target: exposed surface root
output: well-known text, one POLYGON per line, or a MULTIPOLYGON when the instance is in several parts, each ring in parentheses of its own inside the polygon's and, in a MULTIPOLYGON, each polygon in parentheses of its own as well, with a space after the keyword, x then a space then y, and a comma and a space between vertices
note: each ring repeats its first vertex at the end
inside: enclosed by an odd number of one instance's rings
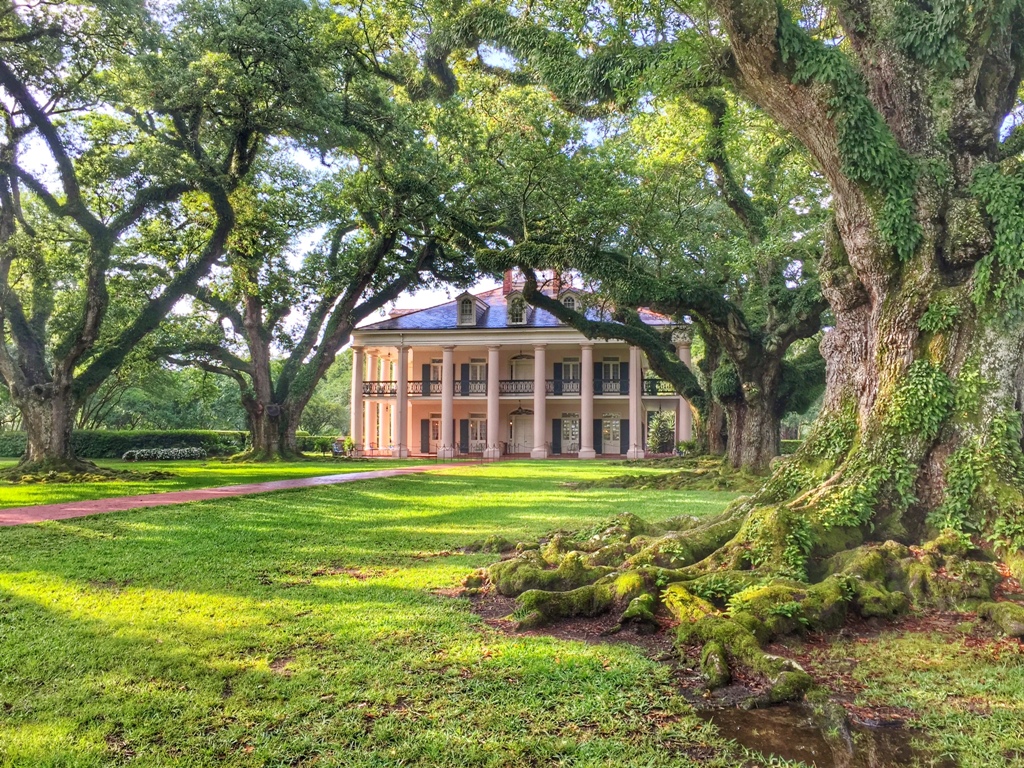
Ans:
POLYGON ((996 587, 1006 582, 1005 575, 960 535, 943 535, 917 548, 891 541, 873 542, 810 561, 802 574, 762 564, 783 562, 796 522, 787 518, 795 513, 779 505, 741 514, 734 510, 707 518, 677 517, 656 525, 628 513, 577 533, 559 532, 542 541, 516 544, 516 554, 467 579, 466 586, 476 589, 491 587, 500 595, 518 599, 511 615, 519 629, 535 629, 570 619, 610 615, 609 632, 628 627, 654 633, 671 616, 677 650, 696 659, 709 689, 727 686, 739 674, 761 680, 753 704, 766 705, 802 698, 815 682, 805 669, 791 659, 765 649, 782 638, 835 630, 850 620, 892 620, 914 609, 974 611, 1010 636, 1024 637, 1024 607, 996 587))
POLYGON ((147 481, 176 477, 173 473, 161 471, 143 472, 105 468, 81 459, 71 459, 58 461, 20 462, 16 465, 0 472, 0 481, 5 482, 25 484, 44 483, 75 483, 117 481, 147 481))

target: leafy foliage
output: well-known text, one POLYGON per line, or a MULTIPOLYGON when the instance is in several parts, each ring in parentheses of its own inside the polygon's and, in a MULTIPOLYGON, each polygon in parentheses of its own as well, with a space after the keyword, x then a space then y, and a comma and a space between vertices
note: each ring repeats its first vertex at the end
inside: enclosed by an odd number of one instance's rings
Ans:
POLYGON ((921 229, 914 217, 913 205, 916 171, 913 161, 897 143, 890 130, 868 98, 865 84, 845 53, 839 47, 827 45, 810 37, 784 9, 780 14, 778 41, 782 59, 793 67, 793 81, 800 84, 817 83, 828 88, 828 101, 838 133, 839 148, 846 174, 854 181, 861 182, 881 197, 878 225, 884 239, 904 262, 912 257, 921 239, 921 229))

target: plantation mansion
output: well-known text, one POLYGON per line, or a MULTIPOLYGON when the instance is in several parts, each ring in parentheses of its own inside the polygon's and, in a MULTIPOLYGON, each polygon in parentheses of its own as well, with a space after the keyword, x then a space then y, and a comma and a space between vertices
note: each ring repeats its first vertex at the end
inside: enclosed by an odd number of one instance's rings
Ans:
MULTIPOLYGON (((501 288, 477 294, 464 293, 447 303, 420 311, 394 311, 388 319, 356 329, 352 335, 353 371, 351 430, 358 455, 450 457, 473 454, 489 460, 513 454, 541 458, 560 455, 593 458, 601 454, 637 458, 645 456, 646 424, 651 411, 674 411, 677 441, 691 439, 692 417, 690 406, 665 382, 645 375, 645 358, 639 349, 622 342, 592 341, 541 309, 530 307, 509 274, 501 288)), ((679 357, 690 364, 690 336, 681 330, 677 334, 679 357)), ((564 304, 576 308, 582 295, 569 289, 554 292, 564 304)), ((671 325, 667 317, 643 311, 643 319, 650 324, 671 325)), ((587 313, 596 318, 602 310, 590 308, 587 313)))

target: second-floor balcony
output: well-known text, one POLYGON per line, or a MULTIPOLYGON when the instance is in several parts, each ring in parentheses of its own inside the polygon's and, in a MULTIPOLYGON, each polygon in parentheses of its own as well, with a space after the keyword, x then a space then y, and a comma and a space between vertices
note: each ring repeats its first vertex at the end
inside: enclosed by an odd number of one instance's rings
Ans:
POLYGON ((646 396, 674 396, 677 394, 674 386, 669 382, 656 378, 645 378, 642 382, 642 394, 646 396))
MULTIPOLYGON (((579 397, 583 388, 580 379, 562 379, 545 380, 545 391, 547 395, 557 397, 562 396, 579 397)), ((488 389, 486 380, 455 379, 452 394, 456 397, 485 397, 488 389)), ((515 396, 534 395, 534 379, 508 379, 499 381, 499 396, 515 396)), ((594 380, 594 395, 629 395, 629 383, 627 379, 611 378, 602 378, 594 380)), ((398 381, 367 381, 362 384, 363 396, 385 398, 396 397, 398 392, 398 381)), ((413 380, 408 382, 407 395, 415 397, 441 397, 443 384, 439 381, 413 380)), ((653 380, 644 380, 642 394, 674 394, 668 383, 653 380)))

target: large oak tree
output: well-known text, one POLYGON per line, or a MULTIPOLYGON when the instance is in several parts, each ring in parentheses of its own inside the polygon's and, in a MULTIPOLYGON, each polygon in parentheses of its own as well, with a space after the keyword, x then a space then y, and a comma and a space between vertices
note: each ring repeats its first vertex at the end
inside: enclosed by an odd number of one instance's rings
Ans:
POLYGON ((235 219, 230 197, 269 140, 323 124, 316 118, 345 100, 332 94, 334 49, 314 33, 311 9, 301 3, 284 0, 268 3, 186 2, 158 24, 142 4, 12 4, 0 16, 0 110, 5 121, 0 163, 0 373, 22 415, 29 443, 20 471, 77 466, 69 440, 75 413, 221 256, 235 219), (135 250, 128 242, 152 217, 179 217, 183 199, 203 198, 213 212, 201 246, 184 261, 135 250), (116 293, 111 282, 117 275, 139 279, 122 279, 116 293))
MULTIPOLYGON (((473 4, 433 40, 428 69, 440 72, 451 53, 486 41, 512 52, 571 108, 598 110, 646 89, 656 94, 725 88, 760 108, 803 145, 830 186, 835 225, 818 269, 835 321, 821 345, 827 366, 827 389, 821 417, 799 452, 780 466, 759 492, 710 522, 674 521, 664 537, 635 552, 637 521, 622 521, 589 544, 576 539, 492 568, 498 588, 516 593, 529 586, 583 587, 586 593, 534 590, 521 598, 533 622, 635 601, 627 618, 643 618, 665 580, 673 582, 662 598, 681 620, 680 642, 703 642, 705 669, 714 685, 727 680, 729 659, 743 661, 769 677, 768 701, 799 695, 809 683, 807 674, 759 650, 765 639, 802 627, 835 626, 850 609, 867 616, 896 614, 909 604, 974 607, 1013 634, 1024 633, 1024 608, 987 601, 998 575, 984 557, 1002 555, 1019 575, 1024 564, 1024 455, 1021 450, 1021 404, 1024 399, 1024 259, 1024 129, 1018 126, 1024 70, 1024 8, 1017 0, 975 3, 853 2, 800 5, 761 0, 715 0, 684 4, 677 13, 615 6, 560 14, 473 4), (614 542, 629 558, 609 576, 567 551, 614 542), (534 577, 553 561, 561 564, 559 581, 534 577)), ((441 92, 455 83, 443 74, 435 79, 441 92)))

